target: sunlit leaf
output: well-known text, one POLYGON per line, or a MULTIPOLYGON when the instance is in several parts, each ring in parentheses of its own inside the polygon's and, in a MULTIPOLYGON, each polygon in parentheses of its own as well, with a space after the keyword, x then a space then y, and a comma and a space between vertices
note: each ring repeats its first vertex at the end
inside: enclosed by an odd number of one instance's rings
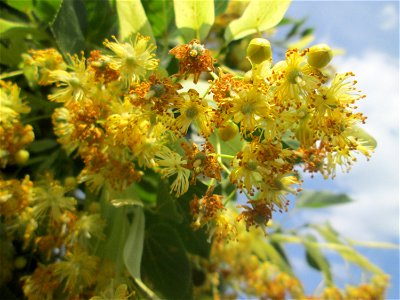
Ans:
POLYGON ((247 7, 240 18, 231 22, 227 28, 224 35, 226 42, 239 39, 254 33, 266 31, 279 23, 282 19, 291 1, 281 0, 271 0, 267 1, 261 0, 252 0, 247 7))
POLYGON ((314 35, 310 34, 304 36, 298 40, 292 43, 288 44, 288 48, 293 48, 302 49, 306 47, 314 41, 315 37, 314 35))
POLYGON ((25 13, 26 13, 32 10, 34 6, 32 0, 5 0, 6 4, 13 8, 25 13))
POLYGON ((143 1, 142 3, 143 5, 150 23, 152 26, 153 33, 155 37, 160 37, 165 34, 167 35, 172 33, 167 31, 171 22, 172 23, 174 16, 173 2, 169 0, 160 0, 156 1, 143 1))
POLYGON ((214 0, 214 7, 215 15, 217 16, 225 12, 226 8, 228 7, 229 1, 230 0, 214 0))
POLYGON ((364 256, 356 251, 355 249, 350 246, 346 245, 339 239, 338 235, 328 223, 324 225, 317 225, 319 226, 314 225, 312 228, 316 229, 329 243, 321 243, 321 247, 334 250, 338 252, 343 258, 345 260, 352 263, 357 265, 363 269, 371 272, 377 274, 383 274, 383 271, 379 267, 375 265, 371 262, 364 256))
POLYGON ((374 149, 375 149, 377 145, 377 141, 369 134, 364 130, 361 128, 357 126, 354 126, 351 131, 351 135, 358 139, 358 141, 363 145, 361 146, 368 147, 374 149))
POLYGON ((370 248, 383 249, 391 249, 396 250, 400 249, 400 245, 391 243, 381 242, 370 242, 358 241, 350 239, 346 239, 346 240, 350 245, 354 246, 358 246, 370 248))
POLYGON ((211 27, 214 22, 214 0, 189 0, 185 1, 179 0, 174 0, 174 5, 175 17, 176 25, 179 30, 187 42, 188 42, 194 38, 200 39, 202 42, 206 37, 211 27))
POLYGON ((15 28, 30 28, 30 26, 24 23, 11 21, 0 18, 0 33, 2 38, 4 37, 3 34, 9 30, 15 28))
POLYGON ((335 194, 330 192, 324 191, 303 191, 297 199, 296 202, 296 208, 319 208, 348 203, 352 202, 351 198, 345 194, 335 194))
POLYGON ((278 266, 283 271, 289 274, 293 274, 293 271, 291 267, 287 261, 285 256, 284 256, 275 248, 273 244, 266 241, 261 241, 258 243, 254 243, 253 248, 253 250, 258 257, 263 260, 267 260, 278 266))
POLYGON ((119 25, 119 35, 120 39, 124 40, 129 38, 137 33, 139 33, 145 36, 149 36, 152 41, 154 41, 154 39, 151 26, 148 20, 144 9, 142 5, 140 0, 133 0, 129 1, 123 0, 116 0, 116 6, 118 15, 119 25))
POLYGON ((109 202, 114 206, 116 207, 129 206, 139 206, 143 207, 143 203, 139 200, 128 198, 129 199, 123 198, 119 198, 117 199, 113 199, 109 202))

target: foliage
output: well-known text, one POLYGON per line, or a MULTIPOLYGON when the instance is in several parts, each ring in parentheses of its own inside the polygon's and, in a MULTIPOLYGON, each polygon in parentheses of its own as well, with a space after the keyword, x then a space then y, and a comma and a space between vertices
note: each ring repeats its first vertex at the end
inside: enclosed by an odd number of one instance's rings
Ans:
MULTIPOLYGON (((274 211, 287 211, 290 194, 299 195, 295 209, 314 209, 351 202, 349 196, 317 191, 301 191, 300 170, 334 178, 337 167, 350 169, 357 153, 369 158, 377 142, 358 126, 366 120, 353 104, 365 97, 355 87, 352 73, 332 74, 328 65, 332 55, 328 46, 304 48, 312 38, 312 28, 303 28, 305 20, 295 20, 283 17, 289 5, 289 1, 156 1, 8 0, 0 4, 1 97, 0 108, 0 225, 1 291, 6 298, 51 299, 201 299, 245 296, 265 299, 306 298, 303 287, 293 268, 284 245, 294 243, 304 246, 307 264, 322 274, 324 288, 317 296, 322 299, 383 299, 389 278, 355 249, 357 243, 341 236, 328 224, 309 224, 296 228, 287 228, 271 220, 274 211), (369 282, 339 290, 327 256, 326 249, 332 250, 370 275, 369 282), (284 41, 277 40, 273 33, 283 27, 289 29, 284 41), (287 45, 296 45, 286 51, 282 61, 273 64, 271 54, 282 56, 287 45)), ((388 248, 397 246, 376 243, 367 245, 388 248)))

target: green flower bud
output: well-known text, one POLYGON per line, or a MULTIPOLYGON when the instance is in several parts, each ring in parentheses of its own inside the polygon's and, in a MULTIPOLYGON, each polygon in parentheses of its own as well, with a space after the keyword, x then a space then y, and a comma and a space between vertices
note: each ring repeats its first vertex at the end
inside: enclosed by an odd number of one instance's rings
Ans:
POLYGON ((19 150, 16 154, 15 152, 14 158, 15 162, 19 165, 24 165, 29 159, 30 155, 28 151, 23 149, 21 150, 19 150))
POLYGON ((226 142, 227 141, 231 140, 238 134, 239 130, 237 125, 231 121, 230 121, 227 123, 222 127, 218 129, 218 133, 221 140, 226 142))
POLYGON ((328 45, 324 44, 318 44, 309 48, 309 52, 307 58, 308 64, 313 67, 318 68, 322 68, 328 65, 331 60, 332 60, 333 56, 333 54, 331 49, 328 45))
POLYGON ((72 176, 69 176, 65 178, 64 183, 64 184, 67 189, 71 189, 71 190, 76 188, 77 184, 78 184, 76 178, 72 176))
POLYGON ((14 267, 19 270, 23 269, 23 267, 24 269, 27 263, 27 259, 26 258, 22 256, 18 256, 14 261, 14 267))
POLYGON ((261 38, 256 38, 251 40, 248 46, 247 51, 247 56, 249 60, 250 60, 252 64, 259 64, 265 61, 270 59, 272 56, 272 51, 270 43, 268 40, 261 38))

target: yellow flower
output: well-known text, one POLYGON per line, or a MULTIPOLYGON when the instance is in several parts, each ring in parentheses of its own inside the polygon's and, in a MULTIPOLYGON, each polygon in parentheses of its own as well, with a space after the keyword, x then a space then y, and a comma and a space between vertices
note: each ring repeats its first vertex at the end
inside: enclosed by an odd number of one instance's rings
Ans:
POLYGON ((73 246, 76 242, 83 246, 93 237, 98 238, 102 238, 104 237, 103 233, 103 229, 105 225, 104 221, 99 214, 87 214, 85 213, 79 217, 77 221, 72 225, 71 231, 66 240, 73 246))
POLYGON ((0 124, 5 126, 9 123, 14 123, 19 115, 20 113, 25 114, 30 112, 30 107, 25 103, 24 103, 20 97, 20 89, 17 85, 10 82, 5 82, 0 79, 0 124))
POLYGON ((292 107, 299 108, 304 101, 314 94, 314 90, 324 83, 325 79, 321 72, 307 64, 306 60, 306 56, 307 51, 300 52, 296 49, 291 49, 286 52, 286 60, 277 63, 273 68, 271 76, 269 80, 275 87, 275 98, 278 104, 282 105, 283 110, 292 107))
POLYGON ((62 70, 55 70, 50 72, 49 77, 49 83, 56 83, 59 88, 52 94, 48 96, 48 100, 55 102, 60 102, 81 101, 88 92, 88 87, 91 82, 90 73, 86 69, 86 61, 84 58, 80 59, 76 56, 71 57, 72 65, 74 72, 69 72, 62 70))
POLYGON ((32 275, 23 277, 23 291, 26 297, 30 300, 50 300, 55 299, 53 295, 61 284, 57 277, 55 273, 55 264, 46 265, 39 265, 35 270, 32 275))
POLYGON ((233 121, 240 124, 242 130, 252 131, 258 127, 261 123, 264 118, 269 118, 270 110, 270 106, 268 96, 263 93, 255 88, 251 88, 250 90, 244 90, 240 91, 237 95, 232 101, 232 107, 230 112, 233 117, 233 121))
POLYGON ((258 162, 256 154, 257 150, 257 143, 250 143, 245 145, 243 149, 238 153, 233 161, 232 171, 230 175, 231 182, 239 186, 239 188, 246 188, 250 195, 254 195, 254 188, 259 188, 260 183, 262 180, 261 169, 264 167, 258 162))
POLYGON ((60 280, 65 282, 65 290, 67 290, 71 293, 78 293, 84 289, 84 288, 92 286, 96 281, 99 264, 99 258, 95 256, 91 256, 86 253, 83 249, 77 247, 71 252, 67 253, 65 260, 58 262, 54 263, 54 273, 60 280))
POLYGON ((75 125, 71 121, 71 115, 69 110, 64 107, 56 108, 52 116, 53 129, 55 133, 58 137, 58 142, 63 145, 64 149, 66 150, 67 154, 71 154, 79 145, 77 141, 72 139, 72 135, 75 129, 75 125))
POLYGON ((212 133, 211 119, 213 118, 213 111, 205 99, 201 99, 197 91, 191 89, 186 93, 181 94, 181 101, 178 102, 177 107, 180 114, 175 121, 175 126, 182 134, 186 134, 188 129, 191 124, 195 125, 206 138, 212 133))
POLYGON ((33 193, 32 206, 33 210, 33 214, 37 220, 38 219, 49 217, 51 221, 61 222, 61 218, 62 214, 66 211, 75 211, 76 199, 72 197, 65 197, 66 190, 57 181, 53 181, 48 175, 42 181, 38 183, 38 186, 34 188, 33 193))
POLYGON ((156 161, 157 165, 161 168, 161 172, 164 177, 170 177, 176 174, 176 178, 171 185, 171 193, 175 192, 176 196, 178 197, 184 194, 188 190, 189 186, 189 181, 190 171, 183 166, 187 164, 187 161, 182 159, 182 157, 178 153, 171 151, 168 147, 163 147, 161 151, 156 154, 156 161))
POLYGON ((149 37, 144 37, 137 33, 134 43, 119 43, 117 39, 114 37, 115 42, 111 42, 107 40, 104 43, 105 46, 114 52, 115 56, 109 58, 109 67, 120 72, 125 82, 128 86, 143 79, 146 75, 147 71, 156 69, 158 65, 158 60, 154 58, 156 54, 152 53, 157 48, 153 44, 149 44, 149 37))
POLYGON ((41 85, 47 85, 51 83, 49 79, 49 75, 51 71, 58 70, 66 70, 66 65, 61 55, 56 49, 50 48, 51 49, 37 50, 28 50, 29 54, 23 54, 24 72, 25 76, 29 79, 36 81, 41 85))

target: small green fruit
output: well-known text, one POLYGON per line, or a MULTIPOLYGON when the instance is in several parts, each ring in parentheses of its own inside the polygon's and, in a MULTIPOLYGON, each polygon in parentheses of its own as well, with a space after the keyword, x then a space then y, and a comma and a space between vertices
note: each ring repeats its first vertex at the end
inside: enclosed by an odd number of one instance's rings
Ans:
POLYGON ((26 258, 22 256, 18 256, 14 261, 14 267, 19 270, 23 269, 23 267, 24 269, 27 263, 27 259, 26 258))
POLYGON ((318 44, 309 48, 309 52, 307 56, 307 60, 309 65, 316 68, 322 68, 328 65, 330 61, 331 61, 333 57, 333 53, 331 49, 328 45, 324 44, 318 44))
POLYGON ((265 61, 270 59, 272 56, 272 51, 270 43, 268 40, 261 38, 256 38, 251 40, 248 46, 247 51, 247 56, 253 65, 255 64, 259 64, 265 61))
POLYGON ((21 150, 19 150, 16 154, 15 152, 14 158, 15 162, 19 165, 24 165, 29 159, 30 155, 28 151, 23 149, 21 150))

